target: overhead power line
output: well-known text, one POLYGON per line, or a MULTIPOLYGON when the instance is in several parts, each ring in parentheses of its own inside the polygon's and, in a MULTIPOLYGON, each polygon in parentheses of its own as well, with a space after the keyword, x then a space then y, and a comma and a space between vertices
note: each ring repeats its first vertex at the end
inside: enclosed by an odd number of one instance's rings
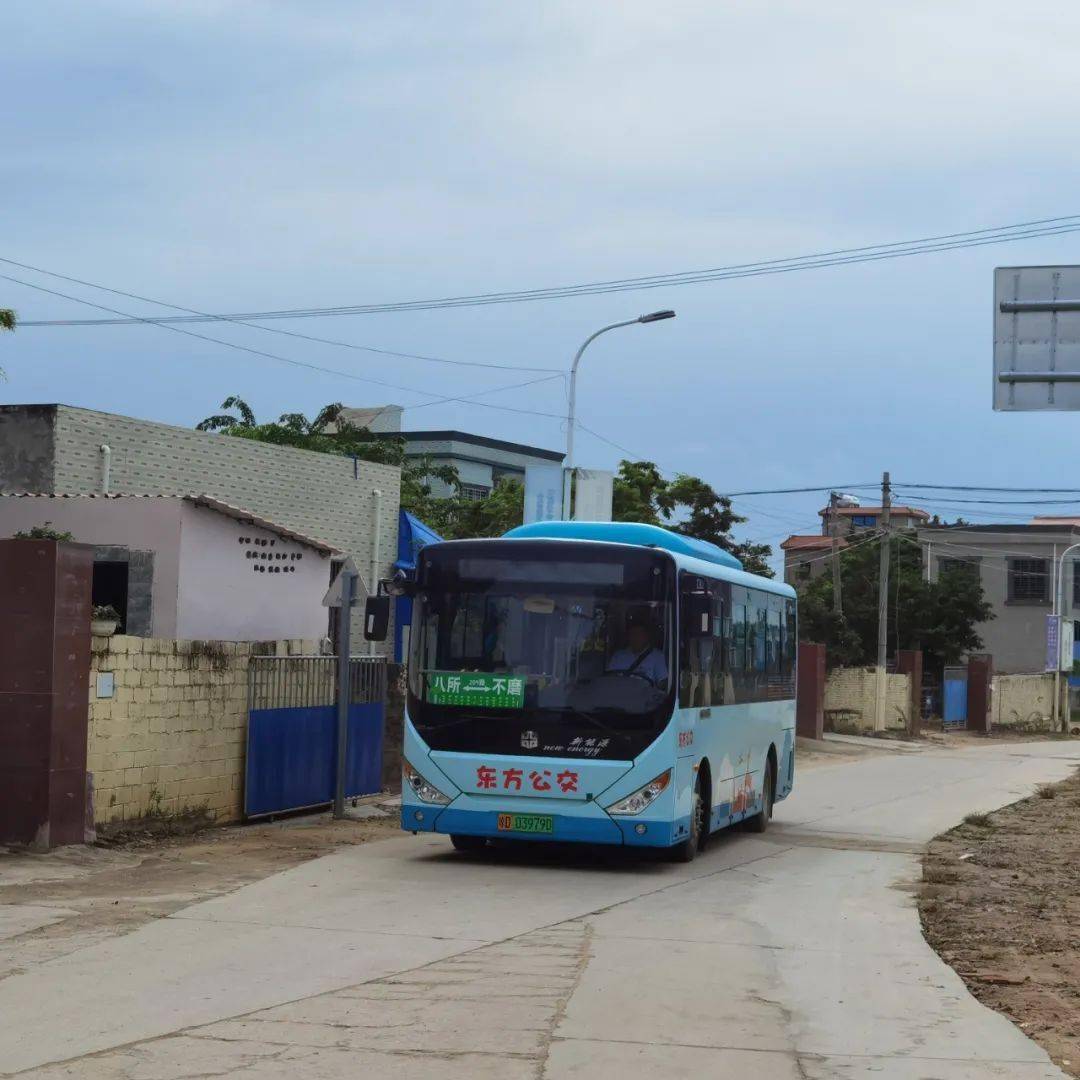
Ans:
MULTIPOLYGON (((1080 230, 1080 214, 1055 217, 895 242, 840 249, 792 257, 701 269, 561 286, 424 299, 327 307, 285 309, 212 315, 204 313, 165 317, 151 321, 168 322, 198 322, 220 320, 270 320, 428 310, 560 299, 578 296, 643 290, 784 273, 892 259, 1070 233, 1080 230)), ((26 320, 22 326, 113 325, 149 320, 128 317, 116 319, 72 320, 26 320)))
POLYGON ((907 489, 994 493, 1039 494, 1059 494, 1080 495, 1080 489, 1035 487, 1013 487, 962 485, 950 485, 902 482, 895 485, 907 489))
MULTIPOLYGON (((267 327, 238 316, 220 316, 63 274, 1 257, 0 262, 61 280, 162 307, 185 312, 194 318, 187 320, 148 317, 125 320, 69 320, 67 325, 93 325, 103 323, 149 322, 158 324, 168 321, 225 321, 263 331, 307 341, 376 354, 456 366, 518 371, 553 372, 561 370, 547 367, 534 367, 452 359, 422 354, 417 354, 315 336, 276 327, 267 327)), ((54 325, 53 322, 20 322, 20 326, 54 325)), ((56 325, 66 324, 62 321, 56 325)))
POLYGON ((1054 499, 976 499, 947 497, 943 498, 932 497, 929 501, 934 505, 948 506, 961 505, 993 505, 1014 506, 1037 505, 1050 506, 1073 505, 1080 499, 1080 492, 1070 498, 1054 499))
MULTIPOLYGON (((472 395, 439 396, 430 392, 319 365, 218 338, 170 324, 157 324, 168 330, 196 339, 304 369, 405 392, 417 394, 435 399, 423 405, 454 402, 464 402, 491 409, 563 419, 562 414, 485 403, 473 400, 479 396, 564 378, 563 374, 546 375, 526 382, 484 390, 472 395)), ((1 273, 0 279, 104 311, 117 312, 115 309, 1 273)), ((422 406, 405 406, 406 410, 422 406)), ((151 323, 155 320, 144 320, 151 323)))

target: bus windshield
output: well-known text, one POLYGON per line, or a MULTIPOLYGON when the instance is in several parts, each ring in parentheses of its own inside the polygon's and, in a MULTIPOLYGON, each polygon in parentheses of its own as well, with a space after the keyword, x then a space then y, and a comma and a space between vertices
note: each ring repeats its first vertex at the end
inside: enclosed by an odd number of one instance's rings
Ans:
POLYGON ((513 753, 552 753, 621 758, 631 757, 652 740, 670 716, 674 688, 673 617, 673 575, 670 560, 657 552, 600 544, 572 545, 565 542, 474 542, 433 549, 421 561, 413 621, 409 671, 410 715, 432 748, 513 753))

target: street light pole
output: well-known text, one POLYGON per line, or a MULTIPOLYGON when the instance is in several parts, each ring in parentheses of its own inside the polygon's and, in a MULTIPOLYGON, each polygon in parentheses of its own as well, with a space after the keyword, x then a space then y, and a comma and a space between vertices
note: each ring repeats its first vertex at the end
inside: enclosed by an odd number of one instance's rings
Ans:
POLYGON ((586 348, 599 336, 611 330, 636 324, 642 324, 674 318, 676 313, 672 310, 661 310, 627 320, 614 323, 601 328, 589 336, 582 344, 575 354, 570 371, 567 425, 567 444, 564 468, 562 520, 572 520, 571 505, 574 441, 574 435, 576 423, 576 380, 579 363, 586 348))
POLYGON ((1068 723, 1060 724, 1061 717, 1060 712, 1060 680, 1061 658, 1062 623, 1064 604, 1064 583, 1063 579, 1065 559, 1068 553, 1080 547, 1080 542, 1070 545, 1063 551, 1058 560, 1056 589, 1054 598, 1053 613, 1057 621, 1057 657, 1055 661, 1054 684, 1053 723, 1056 730, 1060 725, 1064 730, 1068 731, 1068 723))

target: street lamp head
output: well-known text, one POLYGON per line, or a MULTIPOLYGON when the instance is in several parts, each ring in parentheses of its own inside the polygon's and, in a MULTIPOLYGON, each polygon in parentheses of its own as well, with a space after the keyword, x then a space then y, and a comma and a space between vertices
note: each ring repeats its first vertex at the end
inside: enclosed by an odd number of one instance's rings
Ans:
POLYGON ((674 318, 677 314, 672 310, 661 310, 640 316, 637 321, 640 323, 649 323, 674 318))

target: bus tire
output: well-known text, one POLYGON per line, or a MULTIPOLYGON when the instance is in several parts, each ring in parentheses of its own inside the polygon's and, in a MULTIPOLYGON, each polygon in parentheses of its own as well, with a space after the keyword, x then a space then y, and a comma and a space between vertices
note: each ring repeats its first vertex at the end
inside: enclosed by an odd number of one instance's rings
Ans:
POLYGON ((474 853, 485 850, 487 846, 487 838, 480 836, 457 834, 451 834, 450 838, 453 848, 460 852, 474 853))
POLYGON ((775 797, 775 766, 771 754, 767 759, 764 774, 762 796, 762 807, 759 812, 746 820, 746 826, 748 831, 756 833, 764 833, 767 829, 772 816, 775 797))
POLYGON ((694 789, 690 819, 690 835, 671 849, 672 860, 679 863, 691 863, 702 849, 705 832, 705 803, 699 782, 694 789))

